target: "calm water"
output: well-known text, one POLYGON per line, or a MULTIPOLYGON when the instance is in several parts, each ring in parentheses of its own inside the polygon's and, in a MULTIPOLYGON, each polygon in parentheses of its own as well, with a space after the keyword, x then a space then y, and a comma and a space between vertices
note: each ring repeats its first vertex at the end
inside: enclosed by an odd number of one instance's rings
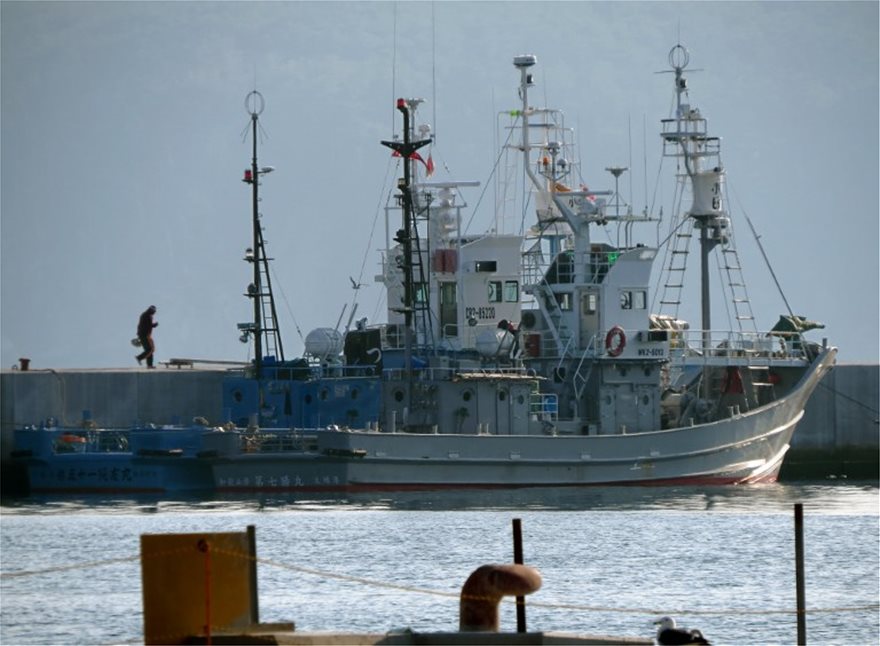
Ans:
MULTIPOLYGON (((805 503, 807 634, 809 643, 878 644, 878 601, 880 585, 880 533, 877 484, 839 483, 698 489, 672 488, 607 488, 381 496, 296 500, 286 497, 159 501, 155 499, 31 499, 4 501, 0 521, 0 641, 4 644, 83 644, 142 643, 139 537, 141 533, 222 531, 243 531, 248 524, 256 525, 259 562, 260 616, 263 621, 295 621, 299 630, 385 631, 409 627, 419 631, 458 629, 458 601, 454 595, 472 570, 481 564, 512 561, 511 519, 522 518, 526 562, 542 571, 544 587, 528 599, 529 629, 651 637, 654 618, 670 613, 682 624, 699 628, 715 644, 796 642, 793 503, 805 503), (373 586, 344 579, 344 574, 374 581, 373 586)), ((503 605, 502 630, 516 630, 513 606, 503 605)))

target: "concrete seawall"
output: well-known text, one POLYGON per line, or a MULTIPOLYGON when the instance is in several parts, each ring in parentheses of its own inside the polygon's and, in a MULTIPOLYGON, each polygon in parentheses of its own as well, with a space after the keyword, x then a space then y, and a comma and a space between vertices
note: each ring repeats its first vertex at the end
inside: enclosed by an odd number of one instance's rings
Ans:
POLYGON ((865 363, 847 363, 837 365, 822 381, 807 404, 804 417, 797 427, 790 450, 780 475, 781 479, 818 478, 838 476, 876 480, 880 479, 880 365, 865 363))
MULTIPOLYGON (((61 425, 78 424, 86 411, 99 426, 127 427, 138 421, 160 424, 187 423, 199 415, 218 425, 224 421, 221 397, 221 385, 227 369, 195 368, 146 370, 142 369, 3 371, 0 375, 0 420, 2 424, 2 457, 6 463, 12 448, 12 432, 15 428, 53 418, 61 425)), ((880 460, 880 364, 841 364, 828 374, 812 397, 795 434, 791 450, 782 473, 782 478, 819 477, 834 475, 877 479, 880 460)))

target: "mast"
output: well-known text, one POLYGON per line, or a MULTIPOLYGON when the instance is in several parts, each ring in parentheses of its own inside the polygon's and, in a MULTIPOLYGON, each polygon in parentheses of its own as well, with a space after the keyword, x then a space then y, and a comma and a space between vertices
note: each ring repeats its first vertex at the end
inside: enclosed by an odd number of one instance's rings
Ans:
POLYGON ((243 181, 251 185, 252 193, 252 246, 246 251, 245 260, 253 265, 253 278, 246 295, 253 300, 253 321, 249 324, 241 324, 239 328, 245 330, 241 340, 246 342, 249 334, 253 334, 255 358, 254 363, 255 378, 259 380, 262 375, 265 336, 265 350, 272 350, 283 360, 283 352, 269 273, 269 259, 266 255, 260 220, 259 205, 259 177, 275 170, 272 166, 258 167, 258 119, 265 106, 264 98, 256 89, 246 96, 245 106, 251 117, 252 151, 251 169, 245 171, 243 181))
MULTIPOLYGON (((663 120, 664 155, 681 158, 692 189, 693 203, 685 215, 694 220, 694 225, 700 232, 700 261, 702 352, 708 353, 712 345, 711 333, 710 254, 717 246, 728 247, 730 222, 723 203, 725 172, 720 157, 721 151, 720 137, 708 135, 707 122, 698 109, 684 102, 683 98, 687 93, 687 81, 683 73, 689 62, 689 53, 684 46, 678 44, 669 51, 668 62, 675 75, 676 111, 674 118, 663 120)), ((709 397, 708 368, 704 368, 703 383, 703 397, 709 397)), ((727 267, 728 272, 738 271, 739 267, 727 267)))
POLYGON ((413 209, 411 166, 410 161, 414 153, 420 148, 430 143, 430 139, 411 141, 410 106, 404 98, 398 98, 396 107, 403 114, 403 141, 380 141, 381 144, 394 150, 404 161, 404 177, 398 180, 402 210, 402 229, 398 231, 395 240, 403 246, 404 294, 403 310, 405 323, 404 328, 404 349, 405 375, 408 381, 411 377, 412 363, 412 349, 414 301, 413 233, 412 235, 413 209))
POLYGON ((262 327, 260 301, 257 296, 261 291, 260 259, 261 253, 259 216, 258 207, 259 200, 258 195, 258 167, 257 163, 258 117, 263 108, 262 97, 255 90, 250 95, 258 95, 253 98, 259 97, 261 101, 259 111, 255 110, 256 104, 252 106, 251 116, 252 128, 252 143, 253 149, 251 170, 252 176, 252 218, 253 240, 253 277, 254 293, 253 297, 254 315, 255 370, 255 378, 260 380, 262 367, 262 327))
POLYGON ((729 226, 729 219, 724 210, 723 199, 725 172, 720 160, 720 138, 708 135, 706 120, 699 111, 683 101, 683 97, 687 92, 687 79, 682 75, 689 62, 689 52, 679 43, 669 51, 668 61, 675 75, 676 113, 674 118, 663 120, 663 142, 673 144, 674 150, 664 150, 665 155, 681 158, 693 192, 693 203, 687 213, 700 231, 701 267, 701 323, 704 339, 704 347, 708 347, 711 323, 710 279, 709 257, 715 246, 726 243, 729 226))

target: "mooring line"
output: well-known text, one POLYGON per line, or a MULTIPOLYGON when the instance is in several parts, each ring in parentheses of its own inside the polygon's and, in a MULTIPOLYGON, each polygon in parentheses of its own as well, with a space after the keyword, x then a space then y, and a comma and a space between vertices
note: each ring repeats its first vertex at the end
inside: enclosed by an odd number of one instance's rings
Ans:
MULTIPOLYGON (((529 600, 527 605, 537 608, 572 611, 641 614, 654 616, 671 615, 719 616, 726 615, 751 616, 786 615, 797 615, 797 609, 772 609, 752 610, 745 608, 725 608, 702 610, 682 608, 672 609, 637 607, 616 607, 544 602, 529 600)), ((294 565, 259 557, 255 559, 251 554, 232 550, 226 550, 212 546, 213 552, 256 562, 265 565, 313 576, 349 582, 405 592, 457 599, 461 598, 460 591, 444 591, 390 583, 364 577, 337 573, 294 565)), ((140 560, 142 555, 138 555, 27 571, 0 573, 2 579, 32 576, 103 566, 140 560)), ((876 611, 880 609, 880 603, 871 603, 861 605, 820 608, 807 608, 803 611, 808 614, 876 611)), ((190 548, 181 548, 161 553, 192 552, 190 548)), ((514 598, 504 598, 503 602, 514 603, 514 598)), ((161 554, 151 554, 152 558, 161 554)))
POLYGON ((96 567, 138 560, 140 555, 112 559, 60 566, 56 566, 44 569, 13 572, 4 572, 0 573, 0 579, 13 578, 38 575, 96 567))

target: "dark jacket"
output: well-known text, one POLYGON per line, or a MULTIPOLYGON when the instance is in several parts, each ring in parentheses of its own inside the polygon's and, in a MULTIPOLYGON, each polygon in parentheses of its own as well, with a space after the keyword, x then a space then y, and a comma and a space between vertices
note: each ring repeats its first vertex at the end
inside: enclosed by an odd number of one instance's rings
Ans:
POLYGON ((139 320, 137 330, 137 335, 140 337, 149 337, 153 328, 158 324, 153 322, 153 317, 154 311, 150 308, 149 308, 141 314, 139 320))

